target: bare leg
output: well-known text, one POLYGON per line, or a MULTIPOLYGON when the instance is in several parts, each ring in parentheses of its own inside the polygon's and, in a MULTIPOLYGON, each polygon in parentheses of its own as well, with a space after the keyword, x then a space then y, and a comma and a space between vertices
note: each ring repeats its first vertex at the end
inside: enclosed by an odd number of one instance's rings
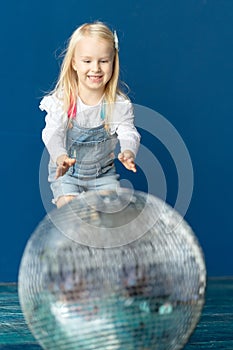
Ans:
POLYGON ((61 207, 69 202, 75 198, 77 196, 68 195, 66 196, 60 196, 57 201, 56 203, 57 207, 57 208, 61 208, 61 207))

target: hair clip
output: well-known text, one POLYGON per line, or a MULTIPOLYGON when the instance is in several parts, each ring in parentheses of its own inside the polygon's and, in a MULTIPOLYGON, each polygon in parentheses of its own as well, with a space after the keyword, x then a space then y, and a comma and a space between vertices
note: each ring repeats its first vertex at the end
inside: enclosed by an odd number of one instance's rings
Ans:
POLYGON ((119 47, 118 42, 119 44, 118 37, 116 31, 114 31, 114 42, 115 48, 118 52, 119 51, 119 47))

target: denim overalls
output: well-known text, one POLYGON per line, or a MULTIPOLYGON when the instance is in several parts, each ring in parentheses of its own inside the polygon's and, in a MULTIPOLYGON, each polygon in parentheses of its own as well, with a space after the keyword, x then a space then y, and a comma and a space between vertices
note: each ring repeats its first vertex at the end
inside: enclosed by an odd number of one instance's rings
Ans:
POLYGON ((54 197, 54 204, 60 196, 67 195, 77 195, 82 192, 87 190, 102 189, 111 189, 115 190, 119 183, 114 163, 114 151, 118 142, 116 134, 111 135, 105 128, 104 124, 94 128, 84 128, 79 126, 75 119, 70 118, 67 130, 66 146, 69 157, 76 159, 76 163, 70 167, 67 173, 55 180, 56 165, 54 165, 49 167, 49 179, 54 197))
POLYGON ((98 177, 103 174, 107 173, 114 168, 114 151, 116 147, 117 141, 116 135, 110 135, 103 125, 92 129, 82 128, 78 126, 76 121, 74 119, 69 123, 73 126, 67 130, 67 148, 69 157, 76 159, 76 163, 68 170, 67 174, 82 180, 90 180, 98 177))

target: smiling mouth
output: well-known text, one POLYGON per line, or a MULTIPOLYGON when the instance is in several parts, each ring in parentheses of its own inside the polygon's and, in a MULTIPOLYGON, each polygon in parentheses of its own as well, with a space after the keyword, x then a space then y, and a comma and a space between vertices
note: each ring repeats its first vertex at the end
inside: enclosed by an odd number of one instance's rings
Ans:
POLYGON ((103 76, 101 75, 102 76, 93 75, 89 75, 88 78, 92 81, 100 81, 101 80, 103 76))

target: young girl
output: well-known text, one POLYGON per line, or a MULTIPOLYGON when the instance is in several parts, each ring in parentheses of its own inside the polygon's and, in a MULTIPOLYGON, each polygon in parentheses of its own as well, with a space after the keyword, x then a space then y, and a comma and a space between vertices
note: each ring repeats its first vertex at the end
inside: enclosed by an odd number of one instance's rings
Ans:
POLYGON ((84 191, 98 189, 115 189, 119 183, 114 164, 114 150, 119 139, 121 149, 118 158, 127 169, 136 172, 135 159, 140 141, 140 136, 134 125, 134 118, 132 104, 119 88, 118 84, 119 76, 118 40, 115 31, 114 33, 101 21, 88 24, 84 24, 75 30, 70 39, 62 65, 59 78, 55 88, 51 93, 43 98, 40 104, 40 109, 46 111, 46 125, 42 132, 42 138, 50 155, 49 170, 49 180, 54 197, 53 201, 58 208, 84 191))

